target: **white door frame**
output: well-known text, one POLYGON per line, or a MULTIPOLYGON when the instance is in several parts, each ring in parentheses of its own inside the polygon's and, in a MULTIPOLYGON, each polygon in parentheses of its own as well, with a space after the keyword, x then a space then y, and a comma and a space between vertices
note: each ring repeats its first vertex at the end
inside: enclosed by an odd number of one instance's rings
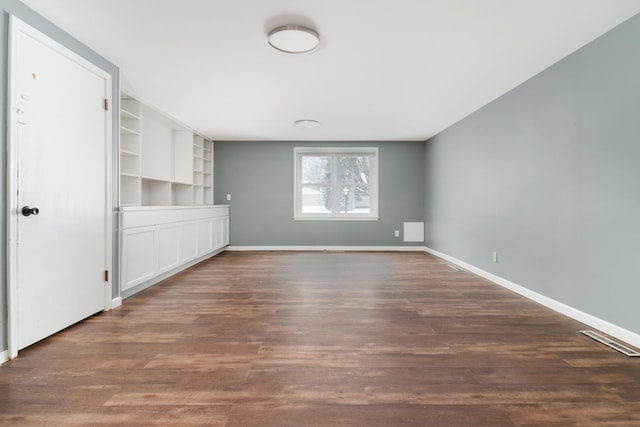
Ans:
MULTIPOLYGON (((7 206, 7 271, 8 326, 7 330, 9 358, 14 358, 18 355, 17 300, 18 281, 17 276, 17 251, 18 221, 17 176, 18 166, 17 149, 18 145, 17 136, 18 103, 14 68, 17 63, 17 36, 21 33, 36 40, 83 67, 105 80, 105 97, 108 101, 108 105, 113 105, 111 101, 112 83, 111 75, 69 49, 12 15, 10 15, 8 81, 7 93, 8 97, 8 145, 7 150, 8 162, 7 179, 8 183, 7 206)), ((106 170, 105 185, 105 224, 104 228, 105 238, 105 270, 111 273, 112 259, 112 212, 111 187, 112 165, 112 111, 105 111, 106 118, 105 145, 105 166, 106 170)), ((112 274, 105 283, 104 293, 105 297, 104 309, 108 311, 111 307, 112 293, 112 274)))

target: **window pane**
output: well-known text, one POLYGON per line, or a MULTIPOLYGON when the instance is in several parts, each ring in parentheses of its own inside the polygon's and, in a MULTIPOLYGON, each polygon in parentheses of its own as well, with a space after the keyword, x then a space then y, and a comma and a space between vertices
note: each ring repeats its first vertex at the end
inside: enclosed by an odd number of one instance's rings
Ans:
POLYGON ((343 185, 341 188, 342 194, 340 200, 340 212, 350 214, 363 214, 370 213, 370 202, 369 187, 365 185, 343 185))
POLYGON ((340 156, 340 184, 352 184, 369 183, 370 164, 370 160, 369 156, 340 156))
POLYGON ((329 184, 331 180, 331 172, 330 157, 326 156, 301 156, 301 176, 302 180, 301 184, 329 184))
POLYGON ((294 197, 294 219, 325 220, 341 220, 378 219, 378 194, 377 190, 378 150, 374 147, 294 147, 296 183, 294 197))
POLYGON ((331 188, 327 185, 311 185, 307 184, 302 186, 301 190, 302 192, 302 202, 301 207, 302 213, 331 213, 331 188))

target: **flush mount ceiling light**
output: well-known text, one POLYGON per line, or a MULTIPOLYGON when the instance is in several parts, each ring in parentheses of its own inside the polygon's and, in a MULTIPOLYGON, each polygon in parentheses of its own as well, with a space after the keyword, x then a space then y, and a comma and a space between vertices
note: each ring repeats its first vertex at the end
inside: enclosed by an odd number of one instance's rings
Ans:
POLYGON ((309 129, 318 128, 321 126, 320 122, 310 119, 301 119, 303 120, 298 120, 294 122, 297 127, 309 129))
POLYGON ((293 25, 288 25, 275 28, 268 35, 269 44, 274 48, 283 52, 290 53, 305 53, 313 50, 319 45, 319 36, 317 32, 311 29, 305 27, 293 25))

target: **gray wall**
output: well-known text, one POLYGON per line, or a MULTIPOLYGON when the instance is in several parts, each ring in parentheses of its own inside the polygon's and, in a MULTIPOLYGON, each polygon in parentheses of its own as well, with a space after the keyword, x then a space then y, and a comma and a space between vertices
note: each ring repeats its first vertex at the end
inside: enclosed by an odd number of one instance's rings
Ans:
POLYGON ((231 221, 230 232, 231 246, 292 246, 305 245, 332 246, 380 246, 423 245, 402 243, 402 237, 394 237, 394 230, 402 230, 402 222, 422 221, 424 217, 423 163, 424 153, 424 142, 303 143, 299 142, 223 142, 215 141, 214 146, 214 166, 215 204, 231 204, 231 221), (293 221, 293 148, 303 146, 368 146, 379 147, 379 221, 293 221), (226 194, 232 194, 232 202, 226 202, 226 194))
MULTIPOLYGON (((113 105, 113 127, 115 160, 117 160, 118 110, 118 68, 37 14, 17 0, 1 0, 0 5, 1 16, 0 23, 0 43, 2 47, 2 54, 0 58, 0 77, 2 92, 2 103, 0 107, 0 133, 2 144, 0 151, 0 225, 0 269, 3 273, 0 278, 0 351, 7 350, 7 293, 6 236, 7 220, 6 216, 7 184, 6 180, 7 166, 6 152, 7 148, 7 122, 6 118, 7 98, 7 84, 9 15, 13 14, 24 21, 98 66, 112 75, 113 90, 112 95, 113 105)), ((114 179, 115 186, 113 194, 114 206, 116 206, 117 196, 117 180, 114 179)), ((114 255, 113 276, 118 278, 116 266, 117 256, 114 255)), ((116 240, 114 240, 114 251, 117 247, 116 240)), ((117 281, 113 285, 117 291, 117 281)), ((117 168, 117 162, 114 162, 114 168, 117 168)), ((114 214, 113 221, 117 220, 114 214)), ((114 172, 114 178, 118 174, 114 172)), ((114 234, 114 239, 118 236, 114 234)))
POLYGON ((426 244, 430 247, 629 330, 640 334, 640 289, 636 267, 640 258, 640 57, 640 15, 630 20, 428 141, 426 147, 426 244), (491 251, 499 251, 499 263, 491 262, 491 251))

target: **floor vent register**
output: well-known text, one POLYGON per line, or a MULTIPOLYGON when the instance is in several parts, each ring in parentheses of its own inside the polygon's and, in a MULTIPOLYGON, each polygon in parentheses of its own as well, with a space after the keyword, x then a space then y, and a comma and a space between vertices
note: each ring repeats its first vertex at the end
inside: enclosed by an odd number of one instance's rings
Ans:
POLYGON ((610 339, 596 332, 588 330, 581 331, 581 333, 611 348, 618 351, 623 354, 630 357, 636 357, 640 356, 640 352, 637 351, 617 342, 610 339))

